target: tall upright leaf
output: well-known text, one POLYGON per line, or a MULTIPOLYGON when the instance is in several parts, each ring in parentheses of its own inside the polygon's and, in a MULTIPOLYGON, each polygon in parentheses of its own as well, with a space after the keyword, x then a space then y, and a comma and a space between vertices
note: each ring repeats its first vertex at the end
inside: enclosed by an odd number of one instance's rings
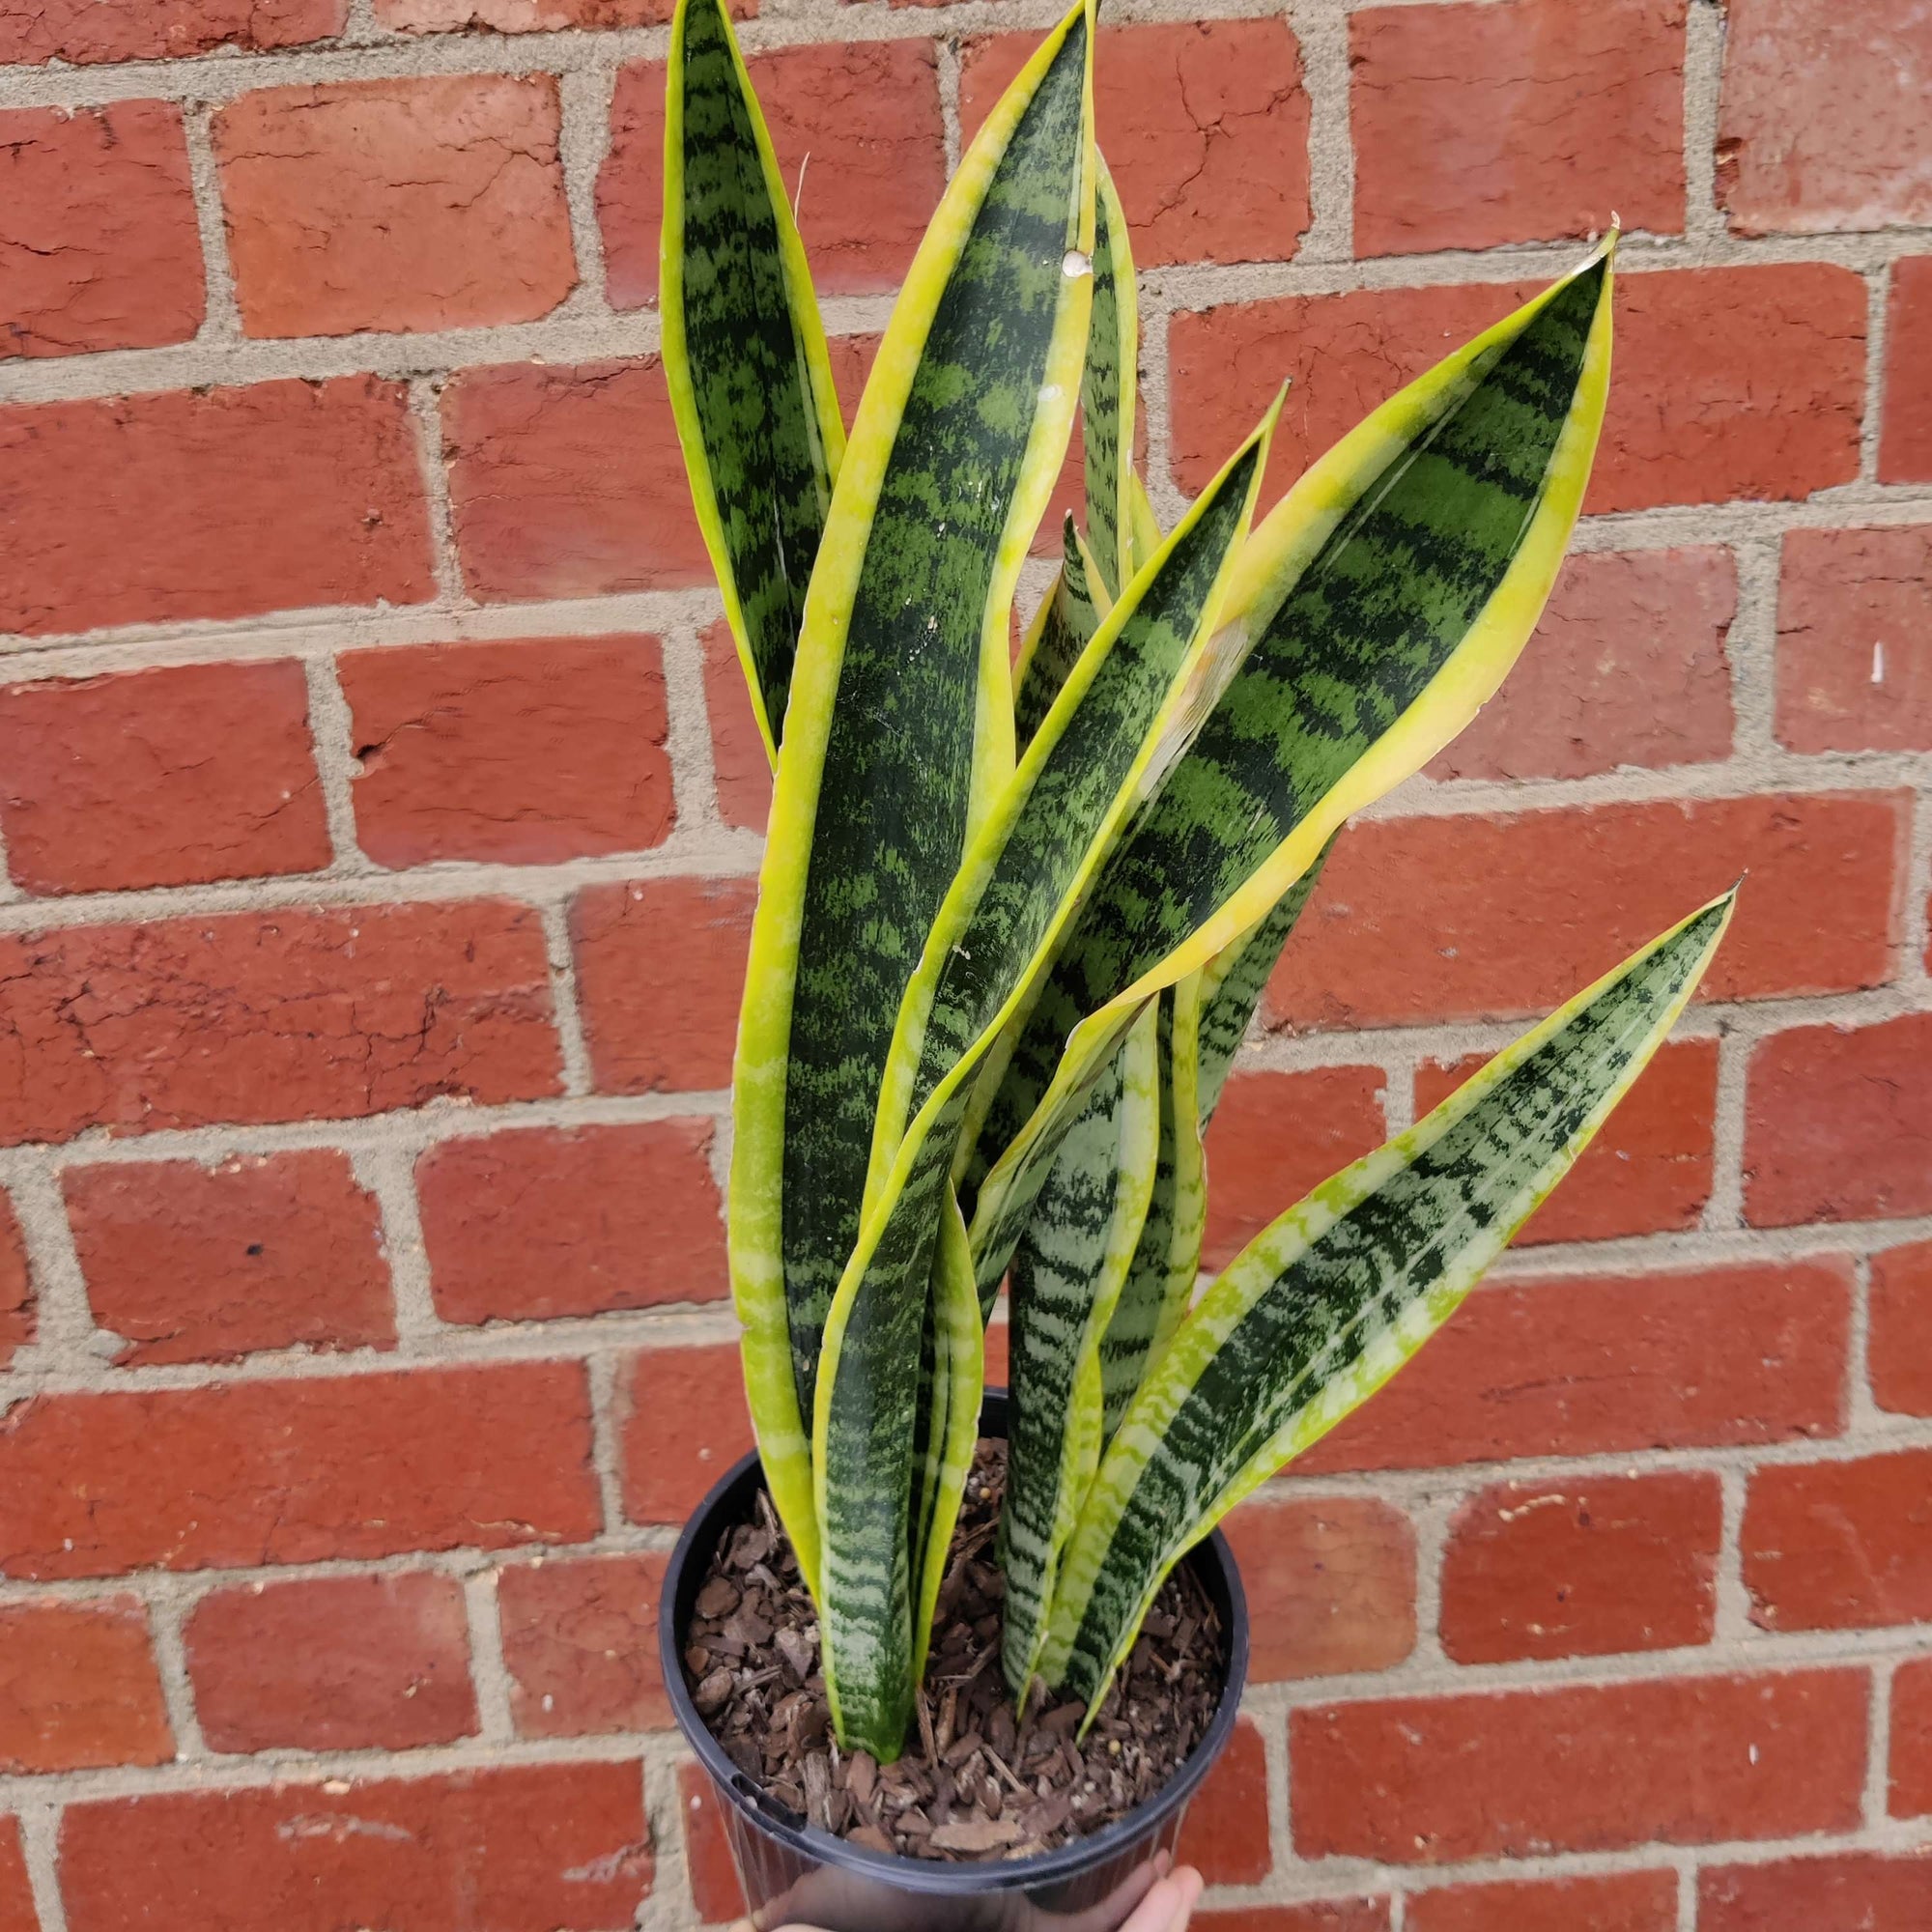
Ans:
POLYGON ((1139 334, 1137 286, 1125 214, 1104 160, 1100 161, 1095 229, 1094 307, 1082 396, 1084 472, 1088 540, 1105 594, 1117 595, 1137 568, 1133 547, 1133 469, 1139 334))
POLYGON ((1011 774, 1014 749, 1007 634, 1013 587, 1068 439, 1091 303, 1091 277, 1075 262, 1093 239, 1091 4, 1083 0, 1045 42, 988 118, 948 188, 895 307, 842 462, 806 603, 754 922, 735 1069, 730 1249, 750 1398, 768 1479, 809 1580, 818 1573, 806 1423, 812 1411, 826 1313, 857 1235, 879 1085, 899 1002, 968 839, 1011 774))
POLYGON ((1070 670, 1089 642, 1111 602, 1103 587, 1096 588, 1096 574, 1069 513, 1063 526, 1063 563, 1060 575, 1042 602, 1026 636, 1014 669, 1016 748, 1023 751, 1045 717, 1070 670))
POLYGON ((774 757, 781 735, 807 586, 826 519, 845 439, 810 272, 762 116, 722 0, 679 0, 672 21, 668 82, 660 301, 664 363, 696 510, 749 683, 757 726, 774 757))
POLYGON ((1716 899, 1625 961, 1496 1058, 1420 1123, 1325 1183, 1254 1239, 1191 1313, 1129 1410, 1103 1462, 1064 1561, 1044 1668, 1052 1681, 1094 1707, 1130 1645, 1154 1593, 1176 1561, 1234 1505, 1374 1393, 1446 1321, 1510 1238, 1574 1163, 1677 1020, 1723 934, 1736 893, 1716 899))

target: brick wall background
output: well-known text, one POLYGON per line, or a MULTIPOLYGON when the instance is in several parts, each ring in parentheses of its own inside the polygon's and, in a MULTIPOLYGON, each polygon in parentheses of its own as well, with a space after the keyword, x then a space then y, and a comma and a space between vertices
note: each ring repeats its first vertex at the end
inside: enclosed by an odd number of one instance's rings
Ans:
MULTIPOLYGON (((756 751, 690 518, 654 344, 663 0, 0 0, 0 1931, 591 1932, 728 1919, 735 1904, 712 1823, 680 1774, 649 1652, 655 1587, 676 1522, 746 1436, 729 1346, 719 1208, 729 1046, 764 798, 756 751)), ((1259 1632, 1250 1719, 1194 1827, 1221 1932, 1920 1932, 1932 1919, 1932 15, 1923 0, 1450 0, 1450 4, 1121 0, 1102 42, 1101 128, 1139 233, 1151 487, 1170 516, 1289 373, 1278 481, 1384 393, 1564 265, 1615 206, 1627 224, 1616 393, 1579 550, 1519 675, 1475 731, 1345 840, 1215 1125, 1216 1252, 1422 1108, 1537 1012, 1747 867, 1746 900, 1705 999, 1513 1259, 1399 1383, 1236 1520, 1259 1632)), ((962 139, 1057 0, 768 0, 744 30, 852 382, 962 139)))

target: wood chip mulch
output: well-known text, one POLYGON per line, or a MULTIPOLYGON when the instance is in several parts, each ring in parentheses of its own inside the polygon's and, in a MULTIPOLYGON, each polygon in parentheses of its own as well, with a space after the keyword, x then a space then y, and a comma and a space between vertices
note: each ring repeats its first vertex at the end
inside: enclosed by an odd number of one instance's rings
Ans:
POLYGON ((1085 1706, 1038 1691, 1024 1720, 1017 1720, 999 1670, 1004 1579, 991 1558, 1005 1467, 1005 1442, 980 1442, 941 1592, 915 1735, 896 1763, 881 1767, 866 1752, 842 1753, 832 1739, 812 1605, 767 1494, 758 1492, 758 1517, 725 1535, 696 1599, 683 1659, 691 1692, 709 1728, 737 1767, 799 1818, 873 1851, 958 1862, 1026 1858, 1056 1848, 1114 1822, 1163 1786, 1206 1733, 1219 1705, 1226 1641, 1216 1613, 1184 1563, 1164 1584, 1131 1655, 1083 1741, 1077 1736, 1085 1706))

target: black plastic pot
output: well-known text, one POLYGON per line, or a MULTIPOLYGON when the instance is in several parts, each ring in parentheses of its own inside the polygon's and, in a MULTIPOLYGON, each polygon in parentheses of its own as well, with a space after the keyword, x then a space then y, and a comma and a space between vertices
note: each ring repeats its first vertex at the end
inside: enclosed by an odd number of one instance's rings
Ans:
MULTIPOLYGON (((741 1773, 711 1735, 685 1686, 681 1658, 694 1603, 722 1537, 752 1518, 762 1474, 754 1452, 742 1459, 715 1487, 688 1522, 673 1553, 661 1597, 659 1638, 665 1683, 680 1730, 711 1779, 747 1899, 761 1929, 800 1922, 834 1932, 1115 1932, 1157 1876, 1156 1856, 1174 1851, 1189 1799, 1225 1747, 1234 1727, 1248 1666, 1249 1641, 1245 1599, 1233 1554, 1218 1531, 1185 1559, 1220 1616, 1230 1642, 1222 1701, 1204 1740, 1162 1790, 1114 1825, 1049 1854, 1003 1862, 951 1864, 869 1852, 810 1826, 741 1773)), ((981 1434, 1003 1438, 1007 1431, 1006 1391, 991 1390, 982 1405, 981 1434)))

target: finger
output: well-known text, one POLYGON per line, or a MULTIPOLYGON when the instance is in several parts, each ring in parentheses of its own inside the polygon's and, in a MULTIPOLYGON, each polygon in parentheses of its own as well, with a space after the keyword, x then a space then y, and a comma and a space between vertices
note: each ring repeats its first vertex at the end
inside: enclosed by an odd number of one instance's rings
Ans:
POLYGON ((1183 1888, 1172 1877, 1159 1880, 1148 1892, 1137 1909, 1122 1928, 1122 1932, 1174 1932, 1178 1915, 1185 1911, 1183 1888))

